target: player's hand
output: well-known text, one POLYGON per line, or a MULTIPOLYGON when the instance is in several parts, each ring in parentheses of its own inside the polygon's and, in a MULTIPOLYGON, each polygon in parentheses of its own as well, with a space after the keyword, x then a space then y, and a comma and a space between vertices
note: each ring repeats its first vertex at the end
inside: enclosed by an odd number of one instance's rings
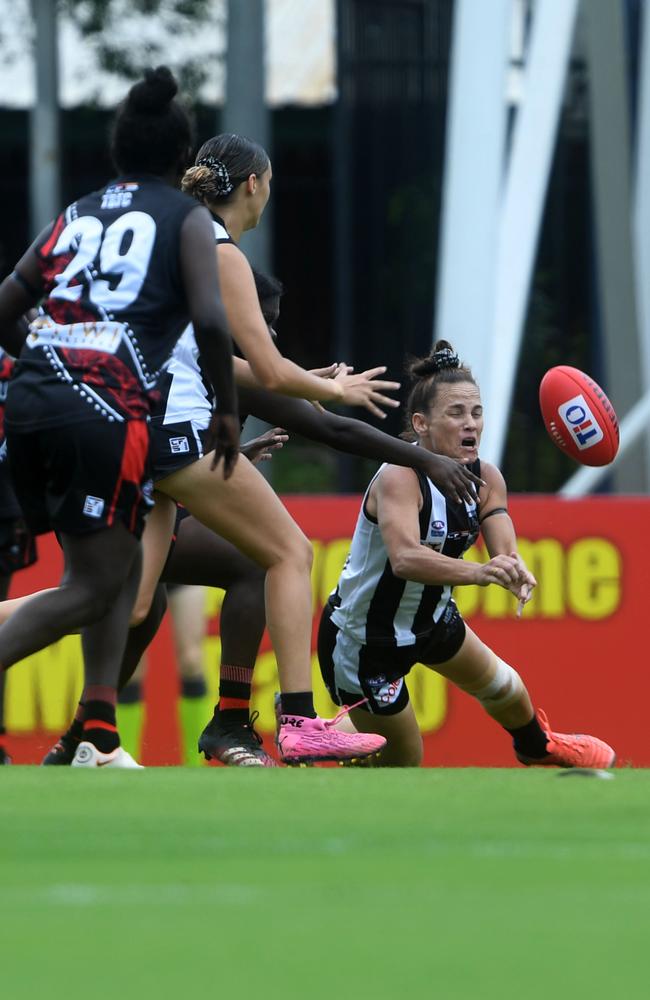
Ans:
POLYGON ((383 374, 386 370, 386 366, 380 366, 358 374, 353 374, 348 371, 348 366, 341 365, 340 370, 334 377, 343 390, 342 402, 351 406, 363 406, 375 415, 383 419, 386 415, 380 407, 399 408, 400 402, 383 394, 386 392, 393 392, 399 390, 401 383, 382 380, 378 380, 377 376, 383 374))
POLYGON ((238 417, 232 414, 222 414, 214 411, 211 418, 207 434, 206 451, 214 450, 211 466, 211 470, 215 469, 223 458, 223 480, 229 479, 234 470, 239 452, 240 425, 238 417))
POLYGON ((477 502, 478 490, 481 485, 485 485, 483 481, 470 471, 468 467, 448 457, 432 453, 428 453, 427 458, 427 464, 431 467, 425 473, 449 499, 458 503, 466 502, 471 504, 477 502))
POLYGON ((333 378, 344 369, 349 372, 353 371, 353 369, 342 363, 337 362, 322 368, 311 369, 309 374, 324 378, 333 378))
POLYGON ((484 564, 476 564, 476 575, 474 583, 480 586, 487 586, 491 584, 496 584, 514 593, 519 583, 519 570, 516 559, 507 555, 497 555, 484 564))
MULTIPOLYGON (((346 373, 351 373, 354 369, 344 363, 338 362, 323 368, 310 369, 310 373, 319 377, 333 379, 344 370, 346 373)), ((311 404, 318 413, 326 413, 325 407, 318 401, 312 399, 311 404)))
POLYGON ((269 460, 273 457, 273 452, 281 449, 288 440, 288 434, 283 428, 275 428, 247 442, 241 446, 241 453, 254 464, 269 460))
POLYGON ((519 579, 517 589, 513 592, 518 599, 517 612, 516 611, 517 618, 521 618, 525 604, 531 599, 533 591, 537 584, 536 579, 528 569, 525 563, 517 551, 509 554, 516 559, 519 572, 519 579))

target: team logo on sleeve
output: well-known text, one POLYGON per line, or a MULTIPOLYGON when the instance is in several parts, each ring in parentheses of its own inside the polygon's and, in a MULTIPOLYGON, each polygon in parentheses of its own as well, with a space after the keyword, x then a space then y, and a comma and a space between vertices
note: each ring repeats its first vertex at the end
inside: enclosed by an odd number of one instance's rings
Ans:
POLYGON ((87 516, 94 518, 100 518, 104 512, 105 502, 103 499, 88 495, 87 494, 83 508, 83 513, 87 516))

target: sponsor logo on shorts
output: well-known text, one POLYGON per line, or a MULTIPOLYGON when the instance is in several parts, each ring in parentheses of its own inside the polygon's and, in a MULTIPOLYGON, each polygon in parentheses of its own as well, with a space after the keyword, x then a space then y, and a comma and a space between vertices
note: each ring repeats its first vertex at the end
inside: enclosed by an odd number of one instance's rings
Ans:
POLYGON ((565 426, 579 449, 584 450, 594 446, 603 439, 604 434, 583 395, 579 394, 558 407, 558 413, 565 426))
POLYGON ((402 677, 392 680, 388 680, 384 674, 371 678, 367 678, 365 682, 371 693, 373 699, 377 704, 384 705, 389 705, 394 703, 397 699, 401 691, 404 682, 402 677))
POLYGON ((83 507, 83 513, 87 516, 95 518, 100 518, 104 512, 105 502, 102 498, 87 495, 83 507))
POLYGON ((189 453, 190 449, 188 439, 185 435, 181 437, 170 438, 170 449, 173 454, 189 453))

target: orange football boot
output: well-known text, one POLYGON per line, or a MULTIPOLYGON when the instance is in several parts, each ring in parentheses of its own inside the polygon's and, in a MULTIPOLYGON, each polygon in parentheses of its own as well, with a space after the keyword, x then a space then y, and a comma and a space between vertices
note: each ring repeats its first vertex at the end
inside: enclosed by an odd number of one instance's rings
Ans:
POLYGON ((580 734, 561 734, 552 732, 545 713, 538 709, 537 718, 542 729, 547 737, 547 754, 541 758, 532 758, 516 753, 517 759, 526 766, 553 766, 567 768, 576 767, 594 769, 604 769, 613 767, 616 761, 616 753, 609 745, 596 737, 580 734))

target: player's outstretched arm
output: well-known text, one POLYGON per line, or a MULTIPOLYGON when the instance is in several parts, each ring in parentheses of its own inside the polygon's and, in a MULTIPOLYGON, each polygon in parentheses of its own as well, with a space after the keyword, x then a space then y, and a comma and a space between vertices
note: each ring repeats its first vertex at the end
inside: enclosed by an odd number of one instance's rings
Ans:
POLYGON ((362 406, 379 416, 384 415, 380 407, 397 407, 400 403, 384 394, 399 389, 399 383, 382 380, 377 377, 385 372, 384 366, 357 374, 342 372, 335 378, 324 378, 307 371, 283 356, 274 344, 261 311, 251 268, 242 252, 233 244, 223 244, 218 247, 219 268, 224 303, 231 327, 233 338, 249 363, 253 374, 259 384, 269 390, 300 398, 325 402, 339 402, 354 406, 362 406))
POLYGON ((426 450, 389 435, 361 421, 324 411, 320 412, 304 400, 278 395, 259 388, 244 387, 240 386, 240 401, 242 412, 251 414, 267 422, 342 452, 396 465, 417 469, 427 475, 452 500, 473 502, 472 490, 482 482, 464 466, 444 456, 434 455, 426 450))

